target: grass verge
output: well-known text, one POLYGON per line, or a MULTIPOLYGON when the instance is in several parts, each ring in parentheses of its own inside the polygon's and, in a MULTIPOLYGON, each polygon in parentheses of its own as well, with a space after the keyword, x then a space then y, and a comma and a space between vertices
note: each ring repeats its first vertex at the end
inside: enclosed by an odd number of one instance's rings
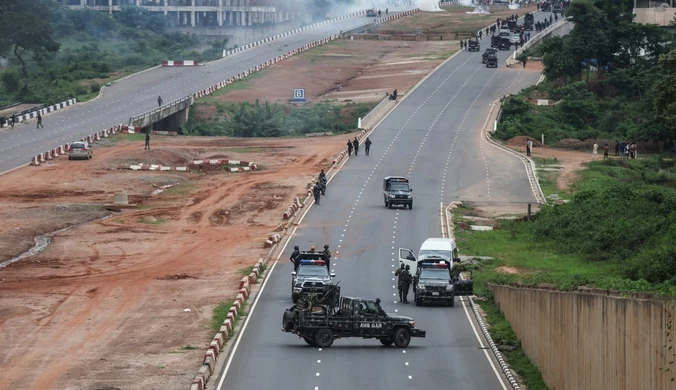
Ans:
POLYGON ((159 195, 168 196, 174 196, 187 195, 193 193, 196 189, 196 184, 192 182, 184 182, 168 188, 159 195))
POLYGON ((230 309, 236 300, 232 299, 223 302, 217 305, 214 309, 212 315, 211 328, 214 332, 218 332, 226 319, 230 309))

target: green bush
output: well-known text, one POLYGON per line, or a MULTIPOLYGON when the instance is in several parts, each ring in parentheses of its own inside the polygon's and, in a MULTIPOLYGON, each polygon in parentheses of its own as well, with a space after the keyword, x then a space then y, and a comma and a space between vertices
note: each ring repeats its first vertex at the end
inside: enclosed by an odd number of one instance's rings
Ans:
POLYGON ((673 173, 660 172, 661 162, 657 159, 627 162, 619 160, 599 161, 590 163, 589 168, 584 174, 586 179, 578 186, 578 190, 570 203, 544 208, 538 213, 533 223, 529 225, 533 240, 548 242, 561 252, 582 254, 593 261, 610 261, 621 265, 621 275, 634 280, 645 280, 651 283, 667 282, 676 285, 676 247, 673 243, 676 238, 676 178, 673 173))

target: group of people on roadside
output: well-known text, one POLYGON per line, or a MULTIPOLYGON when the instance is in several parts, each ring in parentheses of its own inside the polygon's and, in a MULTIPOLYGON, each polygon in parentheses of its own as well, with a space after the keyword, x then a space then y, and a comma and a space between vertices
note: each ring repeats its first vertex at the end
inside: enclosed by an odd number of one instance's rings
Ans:
MULTIPOLYGON (((616 140, 615 147, 615 157, 620 157, 623 159, 635 159, 637 155, 637 147, 635 142, 627 141, 620 141, 622 142, 616 140)), ((603 147, 603 159, 609 159, 610 147, 608 143, 605 143, 603 147)), ((596 158, 598 154, 598 150, 599 146, 595 141, 592 147, 592 152, 596 158)))

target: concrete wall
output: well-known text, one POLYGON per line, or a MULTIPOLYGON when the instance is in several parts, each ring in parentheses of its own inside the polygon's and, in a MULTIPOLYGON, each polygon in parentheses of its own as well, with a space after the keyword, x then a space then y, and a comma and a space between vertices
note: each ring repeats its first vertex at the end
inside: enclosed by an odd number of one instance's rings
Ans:
POLYGON ((642 299, 632 299, 589 292, 575 292, 569 293, 549 290, 490 285, 496 301, 522 343, 525 353, 539 368, 547 385, 555 390, 574 389, 650 390, 676 389, 676 342, 674 336, 673 322, 676 306, 671 302, 642 299))
POLYGON ((660 26, 669 26, 676 16, 676 8, 662 8, 658 11, 657 9, 653 8, 634 8, 633 11, 635 15, 634 21, 637 23, 646 24, 656 24, 660 26))
POLYGON ((178 31, 184 33, 189 33, 202 36, 223 37, 228 37, 228 47, 232 47, 236 45, 242 46, 259 40, 265 38, 298 28, 305 24, 302 19, 297 19, 277 24, 262 26, 243 26, 231 27, 227 26, 219 27, 182 27, 169 29, 172 31, 178 31))

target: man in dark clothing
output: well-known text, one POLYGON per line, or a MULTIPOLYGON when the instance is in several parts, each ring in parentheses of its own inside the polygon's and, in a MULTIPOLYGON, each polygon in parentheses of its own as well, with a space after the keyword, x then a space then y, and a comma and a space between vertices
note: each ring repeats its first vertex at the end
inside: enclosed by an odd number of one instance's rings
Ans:
POLYGON ((37 117, 37 124, 36 129, 41 127, 44 128, 43 124, 42 123, 42 118, 40 113, 38 110, 37 117))
POLYGON ((297 259, 300 255, 300 253, 299 246, 294 246, 294 250, 292 253, 290 257, 290 261, 294 264, 294 270, 297 270, 298 265, 297 263, 297 259))
POLYGON ((319 180, 321 181, 322 179, 326 179, 326 175, 323 169, 322 169, 319 175, 319 180))
POLYGON ((619 141, 616 140, 615 149, 615 156, 618 157, 619 155, 620 149, 620 145, 619 141))
POLYGON ((402 297, 401 301, 406 304, 408 304, 407 296, 409 291, 410 286, 412 282, 412 277, 410 273, 410 266, 406 265, 404 270, 401 273, 402 277, 399 280, 401 292, 402 297))
POLYGON ((370 152, 370 148, 371 144, 372 143, 368 137, 367 136, 365 143, 365 154, 368 156, 370 152))
POLYGON ((395 271, 395 276, 398 277, 398 289, 400 301, 401 302, 403 303, 405 301, 403 293, 404 293, 404 279, 405 265, 401 263, 401 267, 395 271))
POLYGON ((353 145, 355 156, 359 155, 358 154, 359 144, 359 142, 356 137, 355 137, 352 143, 353 145))
POLYGON ((609 159, 609 145, 606 143, 603 148, 604 154, 604 160, 607 159, 609 159))
POLYGON ((145 139, 145 149, 143 150, 150 150, 150 137, 149 130, 146 134, 145 139))
POLYGON ((381 17, 381 12, 379 9, 378 13, 378 17, 381 17))
POLYGON ((329 249, 329 245, 324 245, 324 250, 322 252, 329 260, 331 257, 331 253, 329 249))
POLYGON ((390 9, 386 8, 386 15, 389 14, 389 10, 390 9))
POLYGON ((525 55, 522 59, 523 68, 525 69, 526 68, 527 58, 525 55))
POLYGON ((321 189, 318 183, 313 187, 313 191, 314 199, 316 204, 318 205, 321 203, 319 203, 321 195, 321 189))
POLYGON ((14 126, 16 122, 16 118, 15 114, 12 114, 10 121, 11 128, 14 128, 14 126))
POLYGON ((460 46, 461 50, 464 50, 464 41, 461 40, 460 42, 460 46))
POLYGON ((351 156, 353 147, 352 143, 349 139, 347 142, 348 156, 351 156))
POLYGON ((158 106, 161 107, 163 102, 162 98, 160 97, 162 96, 158 96, 158 106))

